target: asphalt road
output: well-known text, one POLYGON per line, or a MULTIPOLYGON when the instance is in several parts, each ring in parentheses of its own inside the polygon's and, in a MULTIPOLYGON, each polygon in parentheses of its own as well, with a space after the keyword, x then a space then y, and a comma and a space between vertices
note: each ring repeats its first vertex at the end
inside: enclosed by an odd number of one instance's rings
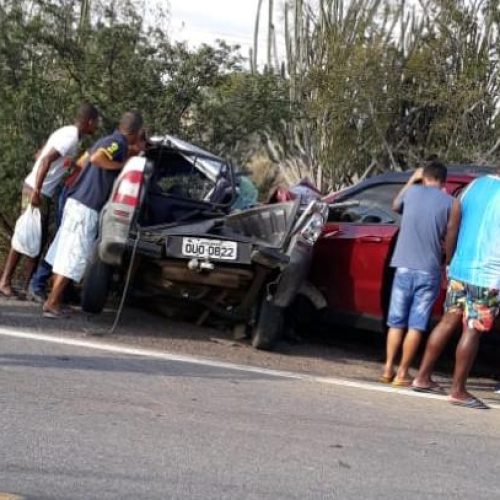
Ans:
POLYGON ((341 499, 380 498, 389 499, 436 498, 491 499, 499 497, 498 451, 500 447, 500 410, 477 411, 453 407, 442 400, 416 398, 397 393, 387 394, 247 371, 112 352, 0 336, 0 491, 36 499, 151 499, 178 498, 201 499, 341 499))
MULTIPOLYGON (((40 333, 78 339, 98 338, 128 346, 153 349, 269 368, 368 382, 378 381, 381 373, 385 354, 385 337, 378 333, 343 329, 332 325, 309 331, 301 343, 288 340, 279 342, 274 351, 259 351, 251 347, 249 340, 235 342, 231 330, 206 326, 200 327, 188 322, 181 322, 176 318, 168 318, 137 308, 126 306, 117 330, 111 334, 109 330, 115 318, 116 311, 112 308, 97 316, 83 314, 79 309, 74 310, 69 319, 56 321, 42 318, 40 305, 24 301, 0 299, 0 328, 12 328, 34 333, 40 333)), ((474 376, 469 379, 471 391, 490 402, 499 402, 500 398, 494 396, 492 391, 500 379, 498 360, 500 356, 500 340, 495 346, 483 341, 478 359, 474 367, 474 376)), ((440 359, 436 376, 441 385, 446 388, 450 387, 456 338, 450 342, 447 354, 440 359)), ((414 364, 415 369, 419 361, 417 357, 414 364)))

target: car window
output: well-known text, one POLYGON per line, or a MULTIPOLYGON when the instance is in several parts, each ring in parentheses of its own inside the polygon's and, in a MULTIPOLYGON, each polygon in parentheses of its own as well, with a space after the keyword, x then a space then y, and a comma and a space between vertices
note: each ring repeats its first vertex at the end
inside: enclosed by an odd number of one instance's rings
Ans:
POLYGON ((149 191, 158 194, 160 193, 173 195, 192 200, 203 201, 207 195, 214 187, 214 183, 206 177, 181 155, 169 152, 163 155, 159 154, 154 157, 154 171, 149 191))
POLYGON ((199 201, 203 200, 213 186, 213 185, 195 171, 190 175, 165 176, 157 180, 157 185, 161 192, 199 201))
POLYGON ((352 195, 349 199, 352 200, 356 200, 370 206, 374 206, 391 210, 392 203, 399 191, 403 188, 404 184, 398 183, 393 183, 389 184, 381 184, 368 187, 363 190, 352 195))
POLYGON ((379 184, 371 186, 343 198, 342 202, 348 201, 358 204, 353 206, 337 208, 333 205, 330 207, 328 219, 329 222, 347 222, 373 224, 394 224, 398 223, 401 216, 392 210, 392 203, 397 194, 405 184, 401 183, 391 183, 389 184, 379 184))
POLYGON ((391 210, 383 209, 365 204, 361 202, 359 205, 347 207, 339 207, 331 206, 329 210, 328 221, 331 222, 345 222, 369 224, 396 224, 399 220, 399 215, 391 210))

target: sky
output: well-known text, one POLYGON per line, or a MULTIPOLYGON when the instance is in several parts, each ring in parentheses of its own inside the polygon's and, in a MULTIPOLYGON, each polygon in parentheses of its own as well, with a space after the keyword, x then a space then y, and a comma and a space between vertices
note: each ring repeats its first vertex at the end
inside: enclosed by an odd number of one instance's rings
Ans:
MULTIPOLYGON (((217 38, 223 39, 231 44, 237 44, 241 46, 243 55, 248 56, 249 48, 253 46, 253 34, 258 0, 168 0, 170 11, 169 25, 172 31, 171 35, 173 39, 187 41, 192 47, 204 43, 213 44, 217 38)), ((259 60, 262 61, 266 52, 265 46, 267 22, 267 1, 264 0, 260 25, 262 29, 261 33, 262 47, 259 43, 259 60)), ((282 24, 283 0, 275 0, 275 23, 278 29, 282 24)), ((278 37, 279 45, 282 44, 278 37)))
MULTIPOLYGON (((194 47, 202 43, 213 44, 217 38, 222 39, 231 44, 237 44, 241 46, 241 53, 248 58, 249 50, 253 45, 253 34, 258 0, 156 0, 163 5, 169 5, 169 26, 171 38, 180 41, 187 41, 190 46, 194 47)), ((277 34, 277 43, 280 59, 284 58, 285 47, 283 31, 284 7, 285 0, 274 0, 274 21, 277 34)), ((268 0, 263 0, 260 22, 260 30, 258 59, 261 65, 266 62, 267 46, 268 0)), ((406 0, 407 9, 412 5, 418 5, 418 0, 406 0)), ((314 6, 317 0, 310 0, 310 4, 314 6)), ((345 5, 351 0, 345 0, 345 5)))
POLYGON ((211 43, 217 38, 223 38, 230 42, 248 46, 252 43, 254 21, 256 10, 256 0, 169 0, 170 8, 170 24, 173 31, 172 36, 177 39, 186 39, 190 44, 211 43))

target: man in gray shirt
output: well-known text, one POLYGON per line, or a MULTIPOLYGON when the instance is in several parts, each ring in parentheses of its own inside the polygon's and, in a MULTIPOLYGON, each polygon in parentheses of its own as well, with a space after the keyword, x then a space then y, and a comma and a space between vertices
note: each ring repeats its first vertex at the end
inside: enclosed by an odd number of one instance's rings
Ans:
POLYGON ((424 167, 417 169, 393 202, 393 209, 398 212, 402 212, 401 227, 391 264, 396 270, 391 297, 388 319, 387 355, 381 382, 407 387, 411 384, 408 371, 420 343, 422 334, 427 329, 434 303, 439 293, 443 258, 443 244, 447 229, 453 198, 442 190, 446 181, 447 169, 440 161, 434 159, 424 167), (394 369, 395 359, 402 345, 403 349, 401 361, 396 374, 394 369))

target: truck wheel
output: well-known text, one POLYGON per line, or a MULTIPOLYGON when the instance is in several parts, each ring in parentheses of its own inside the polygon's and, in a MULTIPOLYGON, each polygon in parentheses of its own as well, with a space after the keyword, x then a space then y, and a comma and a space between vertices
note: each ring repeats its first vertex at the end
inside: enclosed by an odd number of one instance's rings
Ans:
POLYGON ((324 309, 317 309, 313 303, 306 297, 299 294, 292 303, 290 307, 287 308, 285 315, 285 322, 287 326, 297 338, 310 336, 320 330, 323 325, 323 319, 324 309))
POLYGON ((252 346, 261 350, 272 350, 281 332, 284 318, 284 310, 263 298, 258 316, 257 321, 252 333, 252 346))
POLYGON ((84 312, 97 314, 102 312, 106 303, 110 287, 112 274, 112 267, 101 261, 96 253, 93 258, 87 269, 82 288, 82 308, 84 312))

